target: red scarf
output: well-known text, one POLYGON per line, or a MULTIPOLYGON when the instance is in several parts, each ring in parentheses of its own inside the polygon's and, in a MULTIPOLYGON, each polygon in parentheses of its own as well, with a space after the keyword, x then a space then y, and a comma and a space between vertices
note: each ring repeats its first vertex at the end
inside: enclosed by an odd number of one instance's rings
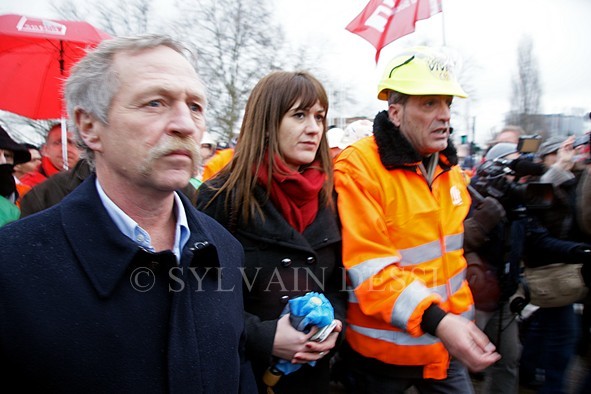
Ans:
MULTIPOLYGON (((318 162, 313 163, 312 166, 305 169, 300 173, 288 168, 284 162, 277 156, 271 182, 271 188, 270 199, 290 225, 299 232, 302 233, 307 226, 311 224, 317 215, 319 203, 319 193, 323 186, 325 181, 325 177, 323 172, 317 168, 318 162)), ((259 167, 258 179, 259 183, 266 187, 269 177, 267 169, 268 165, 267 160, 259 167)))
POLYGON ((53 165, 48 157, 44 156, 41 159, 41 163, 37 169, 26 174, 22 176, 19 180, 22 183, 31 187, 35 186, 40 183, 44 182, 47 178, 60 172, 60 170, 53 165))
POLYGON ((40 172, 44 173, 48 178, 60 172, 63 168, 59 168, 55 167, 49 158, 50 157, 43 156, 41 162, 40 168, 40 172))

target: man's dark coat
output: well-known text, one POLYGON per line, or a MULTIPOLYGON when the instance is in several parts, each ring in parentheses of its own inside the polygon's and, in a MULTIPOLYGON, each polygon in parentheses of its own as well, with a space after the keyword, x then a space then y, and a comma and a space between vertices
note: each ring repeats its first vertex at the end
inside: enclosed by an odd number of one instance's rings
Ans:
POLYGON ((0 232, 0 377, 2 387, 12 387, 20 392, 99 393, 248 393, 256 391, 250 365, 244 360, 244 328, 241 268, 244 253, 239 242, 212 219, 194 209, 186 198, 181 196, 186 211, 191 234, 178 266, 172 252, 153 253, 142 249, 119 231, 102 204, 96 191, 94 174, 56 206, 3 227, 0 232))

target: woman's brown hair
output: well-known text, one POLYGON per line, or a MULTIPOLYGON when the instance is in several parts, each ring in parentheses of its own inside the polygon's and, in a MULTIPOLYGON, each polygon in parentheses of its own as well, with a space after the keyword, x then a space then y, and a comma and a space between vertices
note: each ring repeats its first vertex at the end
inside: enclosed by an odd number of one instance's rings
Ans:
MULTIPOLYGON (((282 157, 278 142, 278 133, 281 122, 286 113, 297 103, 300 109, 310 109, 317 101, 328 113, 328 98, 325 90, 320 82, 310 74, 304 71, 289 72, 283 71, 275 71, 262 78, 253 89, 246 104, 245 112, 233 158, 227 166, 216 176, 226 180, 218 189, 213 199, 226 192, 226 206, 234 215, 238 214, 243 223, 247 223, 249 219, 256 214, 262 215, 260 204, 254 197, 253 192, 257 184, 258 170, 267 157, 269 181, 266 187, 266 198, 270 196, 272 174, 278 170, 274 164, 276 157, 282 157)), ((320 169, 326 174, 326 181, 321 192, 321 203, 331 206, 333 182, 332 163, 326 137, 327 124, 324 118, 322 136, 315 160, 320 163, 320 169)))

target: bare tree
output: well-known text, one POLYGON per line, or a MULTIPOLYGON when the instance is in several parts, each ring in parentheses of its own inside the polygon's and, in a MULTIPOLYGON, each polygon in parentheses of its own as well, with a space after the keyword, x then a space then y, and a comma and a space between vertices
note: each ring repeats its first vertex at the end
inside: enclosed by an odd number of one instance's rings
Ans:
POLYGON ((526 35, 520 40, 518 48, 517 73, 512 80, 512 91, 511 104, 512 108, 507 122, 519 125, 529 132, 544 126, 537 123, 535 115, 539 113, 542 90, 540 81, 538 63, 533 51, 533 39, 526 35))
POLYGON ((73 0, 63 0, 59 2, 51 2, 50 5, 53 10, 64 20, 84 20, 88 17, 89 9, 89 3, 79 4, 75 4, 73 0))
POLYGON ((60 0, 62 1, 52 3, 52 7, 63 19, 70 20, 87 20, 103 30, 114 36, 138 34, 163 30, 160 23, 164 20, 158 14, 154 6, 153 0, 129 0, 123 1, 107 0, 94 3, 92 2, 82 2, 75 0, 60 0))
POLYGON ((283 31, 275 21, 267 0, 237 0, 230 2, 221 2, 214 0, 202 0, 197 7, 192 4, 181 9, 181 18, 174 24, 177 28, 176 34, 186 41, 191 41, 197 54, 200 72, 210 92, 209 115, 209 130, 223 142, 229 141, 238 130, 243 110, 251 90, 259 79, 272 70, 280 68, 280 57, 278 53, 284 42, 283 31))
POLYGON ((153 0, 128 0, 124 2, 113 0, 104 0, 99 3, 81 3, 76 0, 62 0, 52 7, 65 19, 87 20, 115 36, 149 32, 170 34, 182 41, 190 48, 209 93, 208 128, 217 138, 219 142, 228 143, 238 131, 246 102, 253 87, 264 75, 275 69, 304 69, 314 73, 323 81, 330 91, 341 90, 329 87, 335 84, 327 78, 322 78, 323 72, 317 66, 318 54, 311 53, 307 47, 287 48, 283 31, 276 20, 269 0, 237 0, 230 2, 222 2, 214 0, 201 0, 189 3, 178 1, 174 13, 163 14, 161 9, 155 9, 153 0))

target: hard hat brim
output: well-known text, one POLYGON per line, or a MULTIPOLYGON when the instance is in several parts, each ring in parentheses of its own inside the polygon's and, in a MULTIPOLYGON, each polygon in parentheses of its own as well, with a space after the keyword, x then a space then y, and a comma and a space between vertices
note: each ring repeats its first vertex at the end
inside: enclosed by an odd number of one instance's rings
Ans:
MULTIPOLYGON (((428 85, 422 85, 414 81, 409 81, 407 82, 399 82, 396 90, 397 92, 409 95, 445 95, 454 96, 462 98, 467 98, 468 96, 466 92, 457 84, 452 84, 448 81, 442 84, 432 83, 428 85)), ((388 101, 388 90, 394 90, 381 84, 379 87, 379 92, 377 96, 378 100, 388 101)))

